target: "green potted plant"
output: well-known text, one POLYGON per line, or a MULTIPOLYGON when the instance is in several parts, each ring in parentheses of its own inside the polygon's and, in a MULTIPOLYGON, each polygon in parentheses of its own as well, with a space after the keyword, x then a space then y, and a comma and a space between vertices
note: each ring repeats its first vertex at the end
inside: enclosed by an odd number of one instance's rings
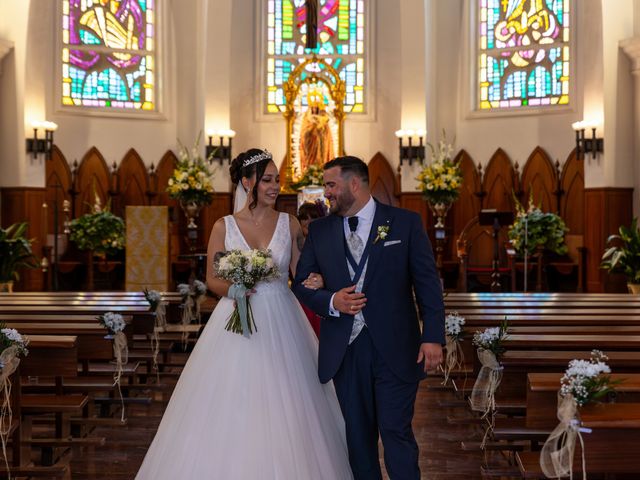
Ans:
POLYGON ((32 252, 31 246, 32 240, 27 239, 25 235, 28 225, 26 222, 13 224, 6 229, 0 228, 0 292, 12 292, 13 288, 13 282, 19 279, 19 268, 37 268, 38 264, 35 257, 32 252))
POLYGON ((607 241, 607 245, 611 245, 604 253, 601 264, 601 268, 611 272, 616 272, 623 273, 627 278, 629 291, 634 294, 640 293, 640 231, 637 225, 637 218, 634 218, 630 226, 631 227, 619 226, 619 235, 614 234, 608 237, 607 241))
POLYGON ((565 255, 569 249, 563 240, 568 229, 560 216, 554 213, 542 211, 539 206, 534 205, 532 194, 529 199, 528 210, 514 197, 517 215, 508 232, 508 236, 517 254, 531 254, 542 250, 558 255, 565 255))
POLYGON ((73 220, 70 225, 70 239, 75 242, 80 250, 89 250, 95 255, 103 257, 117 253, 125 247, 125 225, 123 219, 110 212, 109 201, 104 209, 97 193, 95 196, 95 203, 91 208, 91 212, 73 220))

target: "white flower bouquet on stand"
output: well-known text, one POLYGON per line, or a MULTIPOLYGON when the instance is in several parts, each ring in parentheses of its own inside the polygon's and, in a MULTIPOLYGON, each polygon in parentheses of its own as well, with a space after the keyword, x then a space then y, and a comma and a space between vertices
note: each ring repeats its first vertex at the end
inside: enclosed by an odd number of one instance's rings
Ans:
POLYGON ((9 475, 9 463, 7 457, 6 448, 10 433, 13 416, 11 405, 11 394, 12 384, 10 378, 20 364, 20 357, 28 355, 28 339, 20 334, 17 330, 9 328, 4 328, 4 324, 0 324, 0 389, 2 396, 2 402, 0 410, 0 439, 5 466, 9 475))
POLYGON ((458 314, 458 312, 454 312, 447 315, 445 319, 446 349, 446 354, 444 370, 444 380, 443 385, 447 384, 452 371, 463 366, 464 362, 464 355, 460 343, 463 338, 463 327, 465 323, 465 319, 458 314))
POLYGON ((500 326, 488 328, 483 331, 479 331, 474 334, 473 343, 477 348, 477 352, 481 367, 470 397, 470 403, 472 410, 482 412, 482 417, 488 419, 488 425, 481 444, 483 448, 489 436, 493 430, 495 413, 495 394, 501 382, 503 368, 500 363, 500 358, 505 350, 503 343, 508 336, 507 331, 507 322, 506 317, 500 326))
POLYGON ((232 250, 218 257, 215 262, 214 266, 217 276, 232 283, 228 295, 235 300, 236 306, 225 328, 228 331, 240 334, 248 338, 253 332, 257 330, 247 292, 249 292, 260 282, 272 280, 280 274, 273 260, 270 250, 252 249, 254 250, 232 250))
POLYGON ((560 422, 546 440, 540 455, 540 463, 543 473, 550 478, 558 478, 572 475, 576 440, 581 442, 583 476, 586 478, 586 463, 583 440, 581 434, 582 430, 577 408, 602 399, 614 390, 614 385, 620 382, 612 381, 610 375, 611 371, 606 362, 609 358, 599 350, 592 350, 590 360, 575 359, 570 362, 560 382, 561 386, 559 391, 557 416, 560 422))
POLYGON ((114 386, 118 387, 122 407, 121 420, 123 423, 125 420, 125 414, 124 403, 120 385, 121 378, 124 369, 124 365, 128 363, 128 346, 126 337, 124 331, 126 324, 122 316, 118 313, 108 312, 97 317, 98 321, 108 330, 109 334, 104 337, 107 339, 113 339, 113 350, 115 359, 116 367, 114 374, 114 386))

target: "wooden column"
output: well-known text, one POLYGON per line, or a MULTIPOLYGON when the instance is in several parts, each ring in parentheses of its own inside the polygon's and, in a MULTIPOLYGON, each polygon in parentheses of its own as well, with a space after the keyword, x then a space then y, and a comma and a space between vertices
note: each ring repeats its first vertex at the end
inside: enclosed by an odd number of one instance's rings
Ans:
POLYGON ((606 248, 606 241, 609 235, 617 233, 620 225, 630 225, 632 218, 632 188, 592 188, 585 190, 585 215, 584 224, 585 228, 584 239, 586 250, 586 291, 590 293, 597 292, 626 292, 626 279, 619 275, 611 275, 600 269, 601 258, 606 248))

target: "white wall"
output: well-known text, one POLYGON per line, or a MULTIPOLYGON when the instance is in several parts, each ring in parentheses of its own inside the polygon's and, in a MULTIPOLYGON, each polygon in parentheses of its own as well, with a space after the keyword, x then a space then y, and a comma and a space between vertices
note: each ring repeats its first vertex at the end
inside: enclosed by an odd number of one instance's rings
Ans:
MULTIPOLYGON (((632 85, 629 63, 617 48, 618 41, 639 30, 640 0, 579 0, 572 32, 575 48, 571 110, 564 113, 478 117, 471 113, 472 70, 476 64, 469 37, 471 0, 372 0, 373 14, 371 51, 374 85, 371 114, 347 117, 345 128, 345 151, 368 160, 380 150, 394 167, 398 163, 397 142, 393 132, 399 128, 428 128, 430 141, 437 141, 443 128, 450 139, 456 137, 456 147, 466 149, 476 162, 486 163, 499 146, 523 166, 534 147, 541 145, 552 158, 563 162, 575 145, 571 122, 598 115, 604 117, 605 155, 586 163, 586 186, 634 186, 632 118, 632 85)), ((44 163, 28 159, 24 151, 25 125, 38 118, 58 122, 55 142, 72 163, 95 145, 105 156, 108 163, 119 162, 128 149, 134 147, 147 163, 157 163, 166 150, 176 148, 178 138, 189 146, 204 129, 234 128, 234 154, 253 146, 268 148, 280 162, 285 156, 285 122, 280 116, 268 117, 258 114, 261 91, 257 86, 261 73, 256 48, 260 43, 260 0, 160 0, 165 37, 162 45, 160 71, 165 93, 161 119, 104 118, 57 112, 55 28, 57 24, 57 3, 50 0, 1 1, 0 6, 0 38, 12 41, 16 46, 4 61, 4 72, 0 77, 0 186, 44 185, 44 163)), ((403 190, 413 191, 415 171, 403 171, 403 190)), ((215 185, 220 191, 229 189, 227 174, 220 174, 215 185)))

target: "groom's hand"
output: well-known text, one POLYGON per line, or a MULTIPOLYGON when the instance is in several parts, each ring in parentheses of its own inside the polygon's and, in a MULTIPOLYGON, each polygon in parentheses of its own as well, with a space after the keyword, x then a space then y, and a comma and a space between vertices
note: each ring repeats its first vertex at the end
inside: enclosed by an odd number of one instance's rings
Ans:
POLYGON ((333 298, 333 308, 345 314, 351 315, 355 315, 363 309, 366 304, 366 298, 364 294, 355 292, 357 286, 346 287, 336 292, 333 298))
POLYGON ((443 355, 442 346, 437 343, 422 343, 419 350, 417 361, 418 364, 424 360, 424 371, 430 370, 435 368, 442 363, 443 359, 443 355))

